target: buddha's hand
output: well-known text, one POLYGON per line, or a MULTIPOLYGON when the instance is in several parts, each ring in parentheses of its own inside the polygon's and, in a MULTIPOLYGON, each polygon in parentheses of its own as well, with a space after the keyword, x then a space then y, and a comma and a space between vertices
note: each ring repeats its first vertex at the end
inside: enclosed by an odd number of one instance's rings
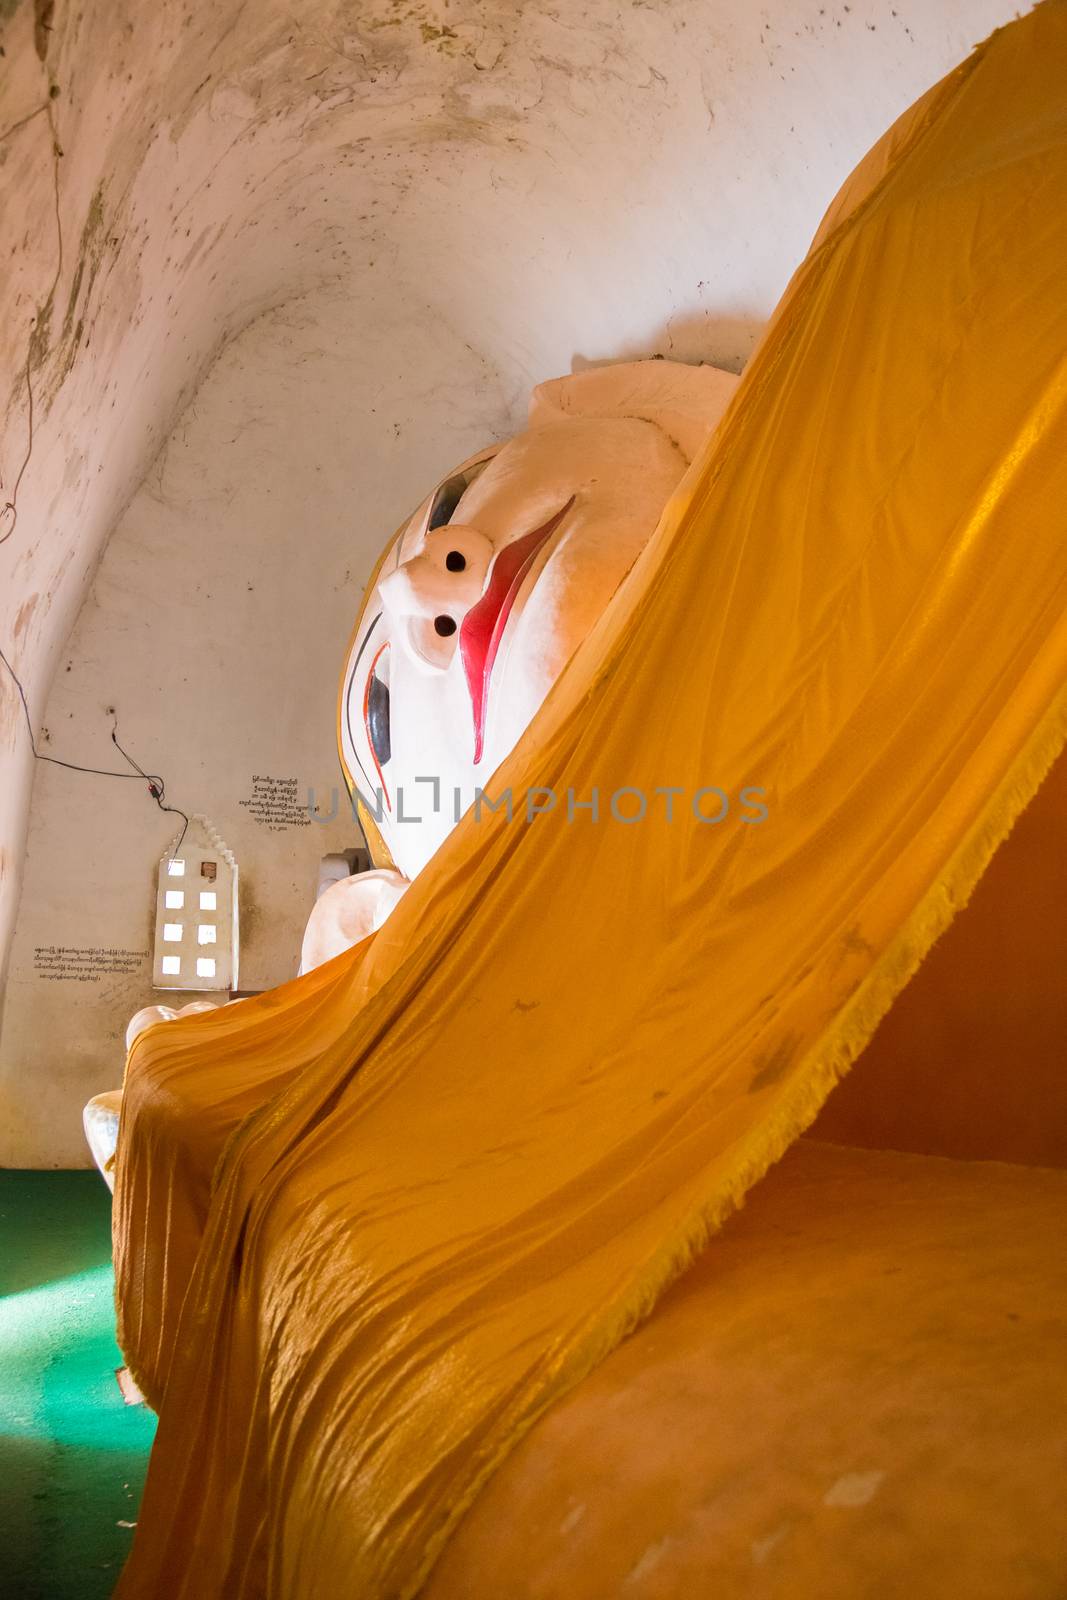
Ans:
POLYGON ((374 869, 339 880, 322 893, 311 912, 304 935, 301 956, 301 973, 306 973, 353 947, 382 925, 409 885, 409 880, 400 873, 390 869, 374 869))

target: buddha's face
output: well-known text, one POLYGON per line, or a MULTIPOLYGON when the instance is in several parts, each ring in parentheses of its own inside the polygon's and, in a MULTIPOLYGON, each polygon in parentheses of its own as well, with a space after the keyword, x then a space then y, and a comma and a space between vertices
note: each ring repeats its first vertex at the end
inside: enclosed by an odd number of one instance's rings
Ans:
POLYGON ((373 816, 396 865, 408 879, 420 870, 482 788, 495 798, 491 781, 578 646, 591 629, 649 537, 695 451, 718 421, 737 380, 727 373, 657 361, 592 371, 535 390, 529 430, 470 459, 440 483, 393 539, 369 590, 355 630, 342 681, 339 732, 342 761, 351 784, 373 816))

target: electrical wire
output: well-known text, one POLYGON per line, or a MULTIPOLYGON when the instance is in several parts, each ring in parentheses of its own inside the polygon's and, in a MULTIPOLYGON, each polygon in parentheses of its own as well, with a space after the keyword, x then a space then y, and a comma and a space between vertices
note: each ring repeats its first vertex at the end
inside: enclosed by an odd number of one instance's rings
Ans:
POLYGON ((0 545, 6 543, 15 532, 18 518, 17 500, 23 476, 29 464, 33 449, 34 437, 34 399, 31 372, 32 343, 28 349, 25 367, 25 381, 27 397, 28 436, 26 450, 13 486, 11 498, 0 507, 0 518, 9 519, 7 528, 0 536, 0 545))
MULTIPOLYGON (((121 745, 117 737, 117 719, 110 735, 113 742, 120 753, 133 769, 148 783, 149 791, 161 811, 181 816, 183 820, 183 827, 172 853, 177 856, 189 826, 189 816, 179 808, 165 803, 166 799, 165 783, 161 776, 146 774, 121 745)), ((115 776, 127 776, 122 773, 115 776)))
MULTIPOLYGON (((34 331, 28 342, 24 373, 27 401, 27 443, 10 498, 0 506, 0 524, 6 521, 8 525, 0 534, 0 547, 10 539, 17 527, 19 490, 33 453, 35 438, 35 419, 32 362, 35 336, 44 308, 53 303, 63 272, 64 246, 60 200, 59 165, 62 154, 52 103, 59 93, 58 86, 52 85, 48 100, 0 134, 0 144, 41 114, 46 114, 50 133, 53 170, 53 192, 57 245, 56 265, 49 294, 34 318, 34 331)), ((38 749, 33 723, 23 685, 6 654, 0 648, 0 659, 15 685, 21 702, 34 759, 72 771, 125 780, 140 778, 147 783, 149 792, 161 811, 177 815, 183 819, 183 827, 174 852, 179 851, 189 826, 189 818, 185 812, 166 802, 165 781, 161 775, 145 773, 117 740, 117 718, 111 733, 113 743, 133 771, 124 772, 87 766, 42 753, 38 749)))
MULTIPOLYGON (((52 103, 59 90, 53 85, 49 100, 3 133, 4 140, 42 113, 46 114, 50 133, 53 173, 53 197, 56 227, 57 253, 55 272, 44 306, 52 305, 62 276, 64 261, 64 245, 60 199, 59 164, 62 154, 52 103)), ((34 342, 43 308, 39 307, 33 323, 34 330, 27 344, 24 378, 27 396, 27 440, 25 452, 15 480, 10 498, 0 508, 0 521, 8 524, 0 534, 0 547, 14 535, 18 519, 18 496, 22 481, 33 454, 35 421, 32 370, 34 342)))
MULTIPOLYGON (((61 766, 71 773, 90 773, 97 778, 143 779, 160 811, 169 811, 183 820, 175 851, 180 850, 189 826, 189 818, 178 806, 166 804, 166 785, 159 773, 147 773, 118 741, 118 721, 112 729, 112 743, 133 771, 121 774, 104 766, 83 766, 76 762, 66 762, 58 755, 43 755, 37 748, 37 738, 21 678, 1 649, 0 658, 18 691, 35 762, 47 762, 51 766, 61 766)), ((0 544, 6 544, 19 524, 19 489, 34 450, 34 338, 44 310, 39 306, 26 350, 26 406, 27 414, 26 447, 9 499, 0 506, 0 526, 9 523, 0 533, 0 544)), ((0 134, 0 144, 40 115, 46 115, 51 136, 51 162, 53 166, 53 200, 56 213, 56 266, 45 306, 53 305, 62 275, 62 214, 59 208, 59 162, 63 154, 52 103, 60 91, 54 84, 45 102, 0 134)))
POLYGON ((117 734, 117 718, 110 738, 133 771, 125 772, 82 765, 42 753, 38 749, 28 702, 22 683, 4 652, 0 648, 0 659, 15 685, 22 705, 32 753, 36 761, 52 764, 68 770, 124 780, 141 779, 147 783, 149 792, 161 811, 178 815, 183 819, 183 827, 174 850, 175 854, 180 849, 189 825, 189 816, 178 807, 166 803, 165 781, 161 775, 147 773, 133 759, 118 741, 117 734))

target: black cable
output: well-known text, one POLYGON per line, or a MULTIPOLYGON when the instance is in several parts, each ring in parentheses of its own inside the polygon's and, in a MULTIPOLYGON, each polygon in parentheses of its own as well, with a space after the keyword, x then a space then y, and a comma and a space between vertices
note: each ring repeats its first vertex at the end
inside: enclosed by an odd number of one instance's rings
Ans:
MULTIPOLYGON (((183 828, 172 853, 178 855, 189 825, 189 817, 179 808, 165 803, 166 798, 165 785, 162 776, 146 774, 121 745, 117 737, 117 720, 111 734, 112 740, 119 752, 135 771, 148 783, 149 791, 159 807, 161 811, 179 815, 183 820, 183 828)), ((121 773, 117 776, 127 776, 121 773)))
POLYGON ((18 518, 17 500, 22 480, 32 455, 34 442, 34 400, 31 371, 31 354, 28 348, 25 370, 25 381, 27 396, 28 434, 26 450, 14 484, 11 497, 0 509, 0 517, 10 517, 10 522, 6 531, 0 537, 0 545, 6 543, 15 532, 18 518))
MULTIPOLYGON (((0 648, 0 658, 17 689, 22 706, 34 759, 73 771, 126 780, 139 777, 147 783, 149 792, 161 811, 179 815, 183 820, 183 827, 175 851, 180 849, 189 825, 189 817, 179 808, 166 804, 165 780, 159 775, 146 773, 121 746, 117 738, 117 720, 112 731, 113 743, 133 770, 129 773, 80 765, 39 752, 26 695, 21 681, 4 652, 0 648)), ((59 88, 53 85, 48 100, 0 135, 1 143, 40 114, 46 114, 51 136, 53 171, 53 194, 56 226, 57 256, 55 271, 46 305, 53 304, 62 275, 64 262, 64 245, 59 187, 59 163, 62 153, 51 102, 59 95, 59 88)), ((27 349, 24 376, 27 398, 27 440, 25 452, 9 498, 0 508, 0 519, 10 519, 10 524, 0 536, 0 545, 6 544, 15 531, 18 519, 18 496, 23 478, 32 457, 35 440, 34 394, 32 376, 32 360, 35 335, 31 334, 27 349)), ((39 307, 34 322, 35 331, 43 310, 39 307)))
MULTIPOLYGON (((189 826, 189 817, 179 808, 166 804, 165 782, 161 775, 146 774, 118 742, 117 721, 112 731, 113 743, 134 771, 127 773, 81 765, 39 752, 26 695, 21 681, 4 652, 0 648, 0 659, 15 685, 21 702, 34 759, 73 771, 126 780, 139 777, 147 783, 149 792, 161 810, 183 817, 183 826, 175 851, 179 850, 189 826)), ((6 130, 0 137, 0 143, 41 114, 46 114, 51 136, 53 171, 53 196, 56 226, 57 260, 50 291, 44 305, 53 303, 62 276, 64 261, 64 245, 59 187, 59 163, 62 153, 51 102, 59 95, 59 88, 53 84, 48 100, 6 130)), ((15 531, 18 519, 18 496, 23 478, 32 457, 35 440, 34 394, 32 376, 32 360, 35 334, 31 334, 27 349, 24 376, 27 398, 27 440, 25 452, 13 485, 11 496, 0 508, 0 519, 10 518, 10 524, 0 536, 0 545, 6 544, 15 531)), ((34 322, 35 331, 43 310, 39 307, 34 322)))
MULTIPOLYGON (((36 331, 42 311, 40 306, 33 322, 34 330, 28 342, 24 374, 27 397, 27 442, 24 456, 15 480, 11 496, 0 508, 0 519, 10 519, 6 530, 0 533, 0 545, 5 544, 14 534, 18 519, 18 496, 23 477, 32 457, 34 445, 34 397, 32 375, 32 360, 36 331)), ((47 116, 52 145, 53 177, 53 195, 56 225, 57 257, 55 272, 45 306, 52 305, 62 276, 64 261, 64 242, 60 204, 59 163, 62 154, 51 101, 60 91, 53 85, 50 99, 4 133, 4 140, 43 111, 47 116)))
POLYGON ((146 773, 123 748, 117 738, 117 721, 112 731, 112 740, 119 752, 134 770, 130 773, 86 766, 41 753, 38 749, 27 699, 22 683, 4 652, 0 648, 0 659, 15 685, 21 701, 33 756, 35 760, 59 766, 67 770, 126 780, 140 778, 147 783, 149 792, 161 810, 182 817, 184 824, 174 852, 180 849, 189 825, 189 817, 181 809, 166 803, 165 780, 159 775, 146 773))
POLYGON ((45 101, 40 104, 32 111, 7 128, 0 136, 0 143, 4 142, 23 127, 47 110, 49 102, 45 101))

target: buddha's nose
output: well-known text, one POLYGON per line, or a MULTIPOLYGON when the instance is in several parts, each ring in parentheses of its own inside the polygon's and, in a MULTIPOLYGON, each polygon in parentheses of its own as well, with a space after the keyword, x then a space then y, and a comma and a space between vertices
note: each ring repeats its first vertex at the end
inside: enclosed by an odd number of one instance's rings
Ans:
POLYGON ((378 581, 383 606, 397 626, 396 631, 416 661, 431 668, 444 669, 454 657, 459 630, 469 610, 481 599, 494 549, 488 538, 474 527, 452 524, 428 533, 421 552, 378 581))

